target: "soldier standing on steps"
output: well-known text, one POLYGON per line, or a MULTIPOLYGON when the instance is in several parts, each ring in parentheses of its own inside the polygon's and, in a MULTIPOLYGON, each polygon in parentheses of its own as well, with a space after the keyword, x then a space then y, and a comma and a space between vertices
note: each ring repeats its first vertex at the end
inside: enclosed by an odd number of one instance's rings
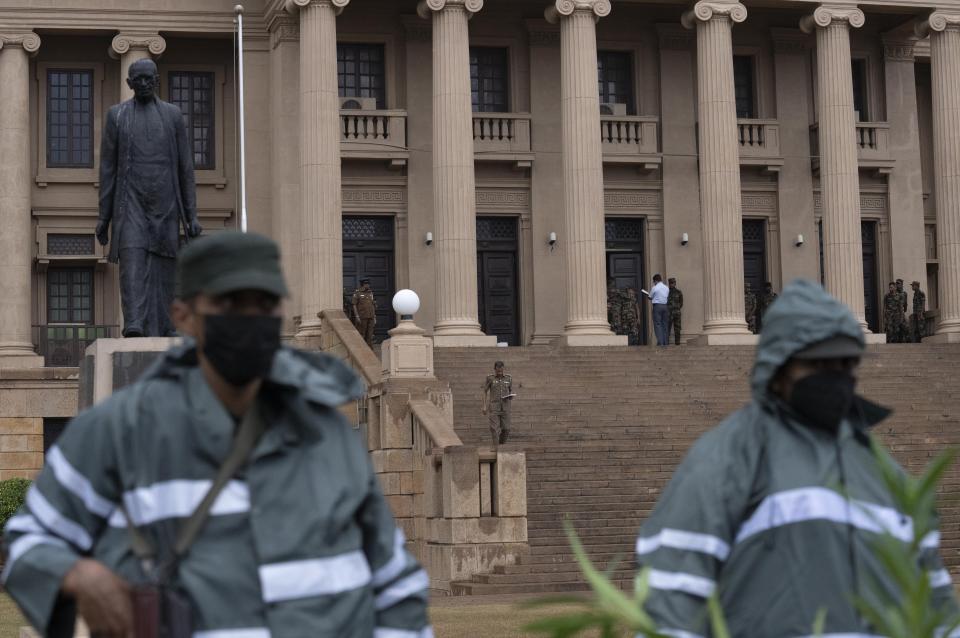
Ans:
POLYGON ((615 287, 615 281, 612 277, 608 277, 607 285, 607 299, 608 321, 614 334, 622 334, 622 313, 624 301, 624 296, 622 292, 615 287))
POLYGON ((489 424, 494 447, 506 443, 510 431, 511 421, 511 404, 515 395, 512 388, 512 376, 504 373, 504 361, 497 361, 494 365, 494 375, 487 375, 483 390, 483 414, 488 416, 489 424))
POLYGON ((628 287, 622 301, 621 322, 622 327, 629 340, 629 345, 639 345, 641 312, 635 288, 628 287))
POLYGON ((888 291, 884 298, 884 322, 886 333, 886 343, 897 343, 901 341, 902 323, 902 316, 900 295, 896 288, 895 282, 889 282, 888 291))
POLYGON ((908 294, 904 289, 904 281, 898 278, 895 283, 900 302, 900 306, 898 314, 900 329, 898 342, 903 343, 907 343, 912 341, 912 334, 910 328, 910 323, 907 316, 908 300, 908 294))
POLYGON ((758 303, 756 295, 751 290, 750 282, 745 282, 745 295, 744 299, 745 303, 745 319, 751 333, 756 334, 757 332, 757 315, 758 303))
POLYGON ((912 340, 915 342, 920 343, 926 334, 925 315, 925 294, 920 288, 920 283, 914 280, 911 285, 914 293, 913 300, 913 312, 911 316, 911 324, 910 324, 912 340))
POLYGON ((369 347, 373 348, 374 330, 376 322, 376 303, 373 292, 370 286, 370 280, 365 278, 360 280, 360 287, 354 293, 352 299, 352 308, 355 325, 369 347))
POLYGON ((667 306, 670 314, 668 326, 667 342, 669 343, 670 331, 673 331, 676 345, 680 345, 681 341, 683 294, 676 286, 676 279, 672 277, 668 279, 669 290, 667 306))

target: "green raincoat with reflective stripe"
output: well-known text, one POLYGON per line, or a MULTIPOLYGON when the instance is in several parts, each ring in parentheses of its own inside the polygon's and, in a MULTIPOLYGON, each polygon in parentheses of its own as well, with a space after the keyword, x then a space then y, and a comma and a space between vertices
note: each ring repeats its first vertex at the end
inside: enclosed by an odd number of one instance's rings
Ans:
MULTIPOLYGON (((642 526, 637 543, 639 567, 649 569, 650 597, 645 608, 667 635, 686 637, 710 636, 704 600, 716 590, 733 636, 740 638, 790 638, 810 635, 818 610, 827 611, 824 636, 871 636, 871 628, 855 610, 851 595, 875 596, 878 587, 895 596, 898 591, 870 547, 883 530, 909 542, 913 538, 912 521, 899 512, 881 480, 866 431, 890 412, 859 398, 837 434, 803 425, 788 406, 769 391, 769 383, 779 368, 796 353, 814 343, 842 334, 863 341, 862 331, 850 311, 811 282, 798 281, 788 286, 767 313, 752 375, 753 401, 700 438, 681 463, 648 520, 642 526)), ((940 603, 955 607, 951 579, 938 556, 939 533, 924 539, 921 568, 929 571, 940 603)))
MULTIPOLYGON (((193 604, 198 638, 261 638, 295 636, 342 638, 419 638, 431 635, 426 613, 427 575, 406 551, 404 538, 395 524, 360 438, 336 409, 364 390, 357 376, 338 361, 326 356, 282 349, 259 396, 268 426, 246 465, 218 495, 208 521, 178 570, 176 582, 193 604)), ((26 505, 6 525, 7 562, 2 577, 7 590, 37 629, 47 636, 72 636, 74 605, 59 595, 61 578, 81 556, 94 557, 131 582, 145 582, 118 505, 122 499, 133 521, 161 548, 171 548, 179 526, 201 501, 230 449, 236 424, 203 379, 192 343, 167 352, 137 383, 76 417, 47 456, 47 464, 28 493, 26 505)))

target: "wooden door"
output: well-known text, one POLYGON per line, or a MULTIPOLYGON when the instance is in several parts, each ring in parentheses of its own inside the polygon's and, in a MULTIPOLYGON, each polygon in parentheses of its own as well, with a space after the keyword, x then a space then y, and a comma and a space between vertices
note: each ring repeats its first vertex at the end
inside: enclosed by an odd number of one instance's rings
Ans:
POLYGON ((388 337, 388 331, 396 326, 396 316, 392 308, 392 298, 395 292, 394 237, 393 217, 383 216, 357 217, 343 217, 343 287, 344 309, 349 314, 352 294, 358 287, 361 279, 369 278, 377 304, 377 321, 375 329, 375 342, 381 342, 388 337))
POLYGON ((518 286, 518 228, 517 219, 513 217, 478 217, 476 223, 477 233, 478 297, 478 312, 481 328, 485 334, 496 336, 499 342, 505 342, 512 346, 522 345, 519 327, 518 286))
POLYGON ((605 222, 605 231, 607 262, 607 276, 614 279, 614 285, 618 290, 635 289, 641 306, 641 323, 639 336, 631 335, 629 343, 633 345, 646 345, 648 314, 651 310, 650 302, 638 291, 650 288, 651 284, 647 279, 644 272, 643 220, 639 218, 607 218, 605 222))

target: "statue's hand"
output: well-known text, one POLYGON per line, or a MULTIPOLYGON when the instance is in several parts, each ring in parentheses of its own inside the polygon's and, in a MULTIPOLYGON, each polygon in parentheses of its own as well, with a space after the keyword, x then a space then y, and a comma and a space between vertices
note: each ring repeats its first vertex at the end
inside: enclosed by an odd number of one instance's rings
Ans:
POLYGON ((109 228, 109 221, 105 220, 100 220, 97 224, 95 232, 98 241, 102 246, 106 246, 109 240, 109 236, 108 232, 109 228))
POLYGON ((200 236, 203 229, 196 218, 193 218, 190 222, 187 233, 190 238, 195 238, 200 236))

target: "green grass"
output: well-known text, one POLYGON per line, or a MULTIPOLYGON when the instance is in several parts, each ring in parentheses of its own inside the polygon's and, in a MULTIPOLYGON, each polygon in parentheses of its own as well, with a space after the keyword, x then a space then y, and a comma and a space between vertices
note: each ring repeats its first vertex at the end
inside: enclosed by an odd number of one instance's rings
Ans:
MULTIPOLYGON (((516 605, 507 603, 489 604, 466 603, 462 605, 444 604, 431 606, 430 614, 436 638, 534 638, 545 635, 524 633, 521 628, 534 621, 575 611, 577 607, 560 605, 546 609, 519 609, 516 605)), ((588 631, 579 635, 585 638, 600 636, 598 632, 588 631)))

